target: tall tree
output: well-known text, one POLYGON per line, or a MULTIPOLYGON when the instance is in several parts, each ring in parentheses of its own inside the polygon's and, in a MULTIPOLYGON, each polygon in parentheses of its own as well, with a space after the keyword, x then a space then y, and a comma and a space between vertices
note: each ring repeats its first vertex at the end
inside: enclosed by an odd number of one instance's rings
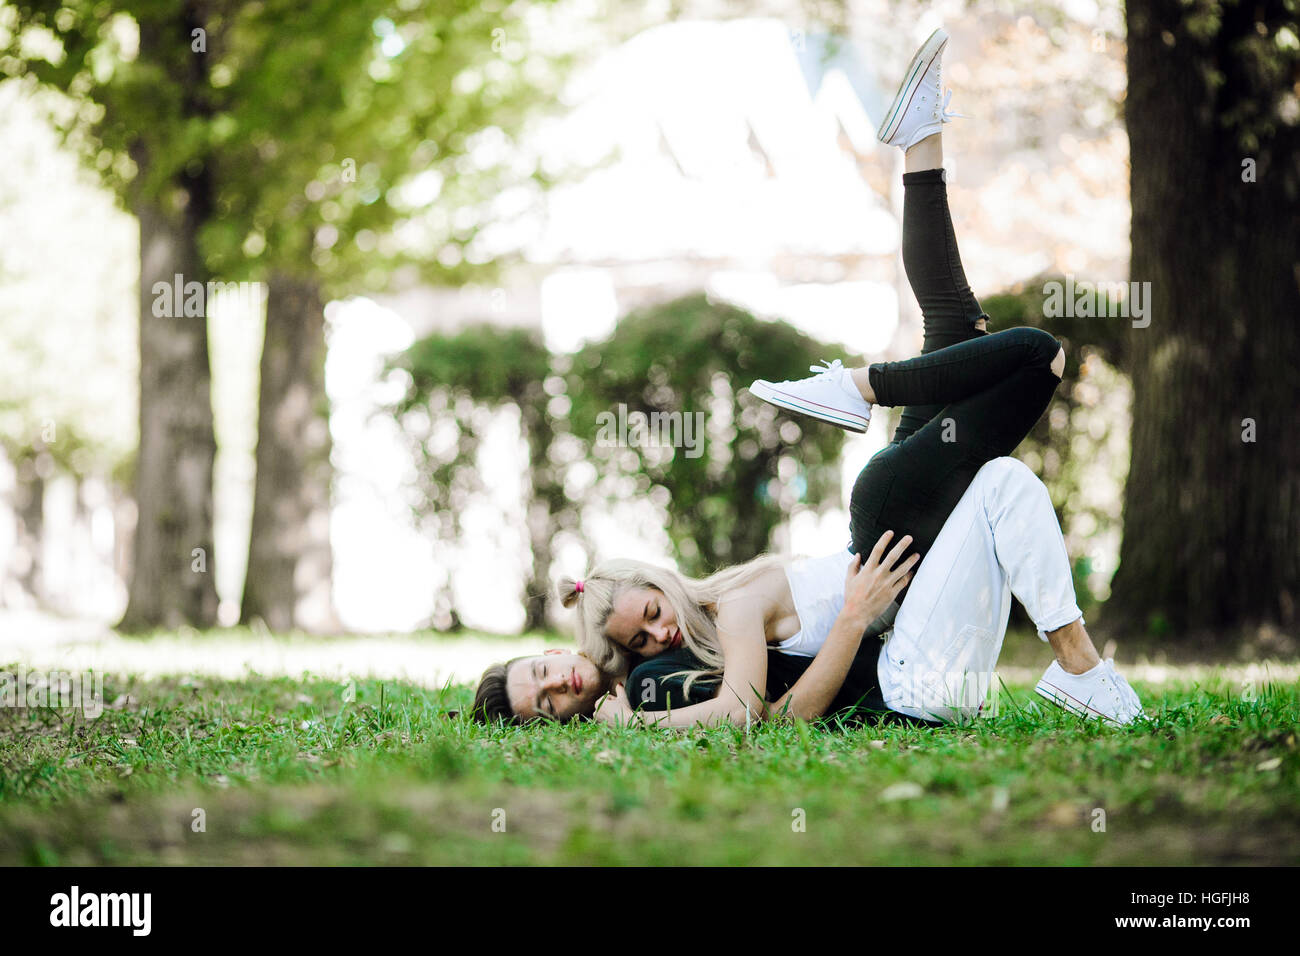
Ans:
POLYGON ((389 288, 398 274, 446 285, 494 277, 497 264, 473 248, 477 234, 497 217, 485 202, 536 172, 518 167, 527 154, 513 142, 527 122, 554 105, 568 55, 535 47, 525 15, 540 16, 540 5, 485 4, 472 0, 396 3, 391 0, 360 0, 347 4, 274 0, 241 8, 228 24, 224 58, 214 67, 222 78, 227 127, 220 158, 222 222, 207 233, 210 260, 224 275, 269 278, 253 517, 242 619, 263 618, 274 627, 327 627, 333 616, 330 600, 328 402, 324 386, 325 330, 322 307, 329 298, 389 288), (495 136, 500 146, 493 161, 472 154, 495 136))
POLYGON ((211 6, 201 2, 106 4, 38 1, 11 4, 0 67, 10 76, 28 76, 76 97, 83 106, 64 119, 61 129, 137 217, 140 230, 140 435, 135 476, 137 520, 127 609, 121 625, 126 629, 215 623, 217 602, 213 574, 213 460, 215 455, 205 313, 206 284, 210 274, 199 249, 199 232, 213 213, 214 189, 207 132, 214 114, 205 49, 211 6))
POLYGON ((1300 74, 1300 25, 1293 0, 1128 0, 1128 83, 1126 121, 1131 145, 1131 281, 1151 283, 1150 326, 1129 331, 1134 396, 1131 469, 1126 488, 1121 562, 1106 609, 1112 620, 1159 633, 1204 634, 1295 623, 1300 575, 1300 336, 1300 116, 1296 84, 1300 74))
POLYGON ((474 245, 478 233, 499 216, 489 203, 510 186, 550 181, 510 139, 545 106, 558 107, 557 91, 580 40, 543 49, 532 38, 543 4, 374 0, 258 3, 143 2, 109 5, 74 1, 21 3, 0 64, 7 73, 30 74, 105 111, 79 110, 65 131, 140 218, 142 234, 140 521, 127 627, 212 622, 216 610, 211 570, 211 425, 204 309, 165 321, 153 312, 155 281, 260 280, 268 285, 267 355, 263 367, 258 464, 270 477, 256 483, 245 615, 301 624, 304 594, 316 595, 313 622, 329 621, 328 445, 323 302, 332 297, 388 286, 403 266, 408 278, 450 284, 493 277, 498 264, 474 245), (204 565, 203 577, 166 579, 159 565, 183 545, 185 575, 204 565))
POLYGON ((323 306, 316 283, 274 273, 268 285, 266 323, 261 363, 256 472, 250 548, 240 619, 260 618, 274 631, 303 627, 310 630, 331 630, 337 626, 331 594, 332 556, 329 533, 331 471, 329 459, 331 447, 324 379, 325 340, 323 306))

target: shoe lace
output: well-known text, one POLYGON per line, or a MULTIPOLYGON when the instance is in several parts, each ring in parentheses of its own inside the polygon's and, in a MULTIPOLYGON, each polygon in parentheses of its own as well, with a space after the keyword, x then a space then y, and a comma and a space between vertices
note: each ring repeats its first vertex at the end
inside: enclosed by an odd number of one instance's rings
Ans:
POLYGON ((952 90, 951 88, 946 91, 941 104, 936 96, 934 115, 935 120, 945 123, 951 122, 953 118, 970 118, 965 114, 956 113, 949 110, 949 104, 952 97, 952 90))
POLYGON ((841 372, 844 367, 839 359, 829 362, 826 360, 821 360, 824 367, 813 365, 809 367, 810 371, 816 373, 815 378, 820 378, 829 374, 841 372))

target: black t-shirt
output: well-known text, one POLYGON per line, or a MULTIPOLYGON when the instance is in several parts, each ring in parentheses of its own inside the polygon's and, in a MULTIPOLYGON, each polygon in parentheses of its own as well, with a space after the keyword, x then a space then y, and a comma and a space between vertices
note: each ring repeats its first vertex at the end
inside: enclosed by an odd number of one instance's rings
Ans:
MULTIPOLYGON (((632 707, 652 711, 664 711, 706 701, 716 696, 719 684, 716 678, 701 677, 693 683, 688 694, 684 689, 686 675, 674 672, 701 669, 702 665, 688 649, 684 648, 647 659, 632 670, 626 684, 626 692, 632 707)), ((848 722, 880 723, 902 721, 938 726, 938 722, 924 721, 892 711, 885 705, 878 683, 876 663, 880 645, 875 641, 865 641, 850 667, 843 684, 822 719, 844 718, 848 722)), ((795 684, 811 664, 812 658, 791 655, 769 648, 765 697, 769 702, 776 701, 795 684)))

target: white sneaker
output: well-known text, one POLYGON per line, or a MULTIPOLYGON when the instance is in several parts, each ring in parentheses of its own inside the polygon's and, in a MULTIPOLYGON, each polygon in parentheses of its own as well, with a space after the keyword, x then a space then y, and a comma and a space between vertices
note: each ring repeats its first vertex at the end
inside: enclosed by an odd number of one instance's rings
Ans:
POLYGON ((1127 725, 1144 714, 1138 697, 1126 680, 1114 670, 1113 659, 1106 659, 1087 672, 1077 675, 1066 672, 1057 661, 1053 661, 1037 684, 1035 690, 1040 696, 1069 711, 1087 717, 1100 719, 1117 726, 1127 725))
POLYGON ((759 379, 751 384, 750 391, 757 397, 776 406, 824 420, 850 431, 861 433, 866 431, 870 420, 871 405, 863 399, 852 379, 851 372, 838 359, 828 363, 823 360, 826 367, 811 366, 809 370, 818 373, 809 378, 774 383, 759 379))
POLYGON ((895 97, 878 129, 878 137, 882 143, 906 150, 923 139, 941 131, 942 125, 963 114, 948 112, 951 90, 944 96, 941 85, 941 55, 948 41, 947 33, 941 28, 934 31, 918 50, 911 62, 895 97))
POLYGON ((1113 658, 1106 658, 1104 662, 1109 673, 1109 677, 1113 679, 1128 702, 1132 713, 1136 716, 1145 716, 1140 700, 1135 692, 1124 677, 1115 671, 1113 658))

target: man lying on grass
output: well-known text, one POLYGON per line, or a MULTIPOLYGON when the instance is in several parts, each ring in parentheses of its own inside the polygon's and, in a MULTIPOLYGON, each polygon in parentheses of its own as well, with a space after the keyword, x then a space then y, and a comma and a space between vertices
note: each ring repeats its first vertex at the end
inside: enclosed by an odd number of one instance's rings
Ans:
POLYGON ((909 583, 916 556, 901 561, 911 537, 907 535, 885 554, 893 533, 882 534, 866 560, 847 552, 791 562, 765 556, 699 581, 642 562, 613 561, 597 566, 584 581, 560 581, 563 604, 577 607, 581 655, 556 652, 489 667, 476 693, 473 712, 480 720, 591 717, 606 723, 687 726, 747 722, 777 717, 964 722, 983 712, 1015 594, 1057 656, 1035 687, 1038 695, 1074 713, 1123 726, 1143 716, 1137 696, 1108 660, 1102 662, 1084 627, 1075 598, 1067 551, 1046 489, 1025 465, 1005 456, 982 465, 909 583), (735 680, 717 647, 730 645, 725 659, 744 663, 735 680), (866 639, 889 628, 882 644, 866 639), (900 606, 893 601, 906 584, 908 591, 900 606))
MULTIPOLYGON (((615 689, 626 697, 623 681, 596 668, 588 658, 580 654, 552 648, 541 655, 521 657, 491 666, 482 676, 471 712, 480 722, 499 721, 520 724, 537 718, 564 721, 576 718, 592 718, 599 702, 615 689)), ((643 712, 661 712, 716 698, 720 680, 705 676, 686 685, 689 675, 704 665, 687 650, 678 648, 637 665, 626 679, 643 712)), ((840 690, 823 716, 842 718, 849 722, 906 722, 912 719, 887 709, 875 684, 874 658, 861 653, 854 658, 840 690)), ((811 664, 812 658, 796 657, 773 650, 768 651, 768 694, 783 695, 791 689, 811 664)))

